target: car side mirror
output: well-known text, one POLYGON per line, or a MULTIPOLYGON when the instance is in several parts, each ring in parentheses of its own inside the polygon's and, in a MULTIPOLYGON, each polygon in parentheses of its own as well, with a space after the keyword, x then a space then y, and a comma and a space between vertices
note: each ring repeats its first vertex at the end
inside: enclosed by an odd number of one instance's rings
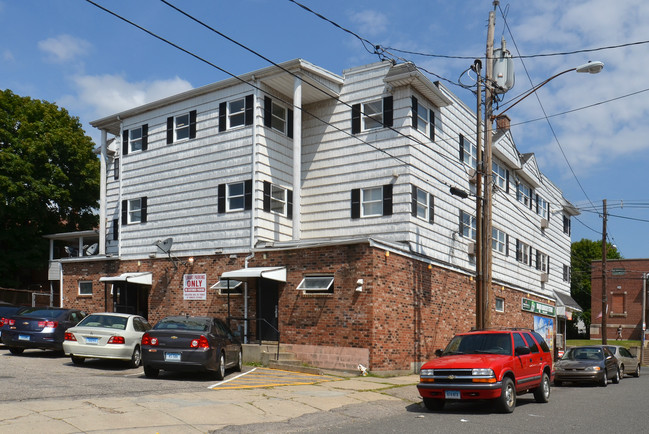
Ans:
POLYGON ((441 357, 443 353, 443 350, 439 349, 437 349, 434 354, 436 355, 434 356, 441 357))
POLYGON ((517 356, 521 356, 526 355, 531 353, 531 351, 529 347, 525 346, 520 346, 515 348, 515 355, 517 356))

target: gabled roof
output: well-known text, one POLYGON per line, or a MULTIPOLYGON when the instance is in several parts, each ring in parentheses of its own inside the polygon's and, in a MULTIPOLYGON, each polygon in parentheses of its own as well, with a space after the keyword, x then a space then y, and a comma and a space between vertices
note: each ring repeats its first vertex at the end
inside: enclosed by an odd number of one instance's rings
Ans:
POLYGON ((527 182, 532 185, 532 187, 536 188, 541 185, 541 173, 539 169, 535 155, 532 153, 527 153, 525 154, 521 154, 522 170, 516 172, 516 174, 522 178, 527 182))
POLYGON ((439 107, 449 106, 452 102, 449 98, 445 96, 441 90, 419 71, 413 63, 409 62, 396 65, 392 67, 384 79, 385 83, 395 87, 405 86, 410 85, 420 93, 427 99, 439 107))

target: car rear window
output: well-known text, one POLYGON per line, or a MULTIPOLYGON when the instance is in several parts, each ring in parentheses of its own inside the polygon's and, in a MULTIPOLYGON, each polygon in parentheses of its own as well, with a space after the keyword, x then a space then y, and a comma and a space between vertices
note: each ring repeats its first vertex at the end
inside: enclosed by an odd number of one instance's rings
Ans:
POLYGON ((209 322, 204 319, 198 319, 189 317, 191 318, 166 318, 157 323, 153 328, 157 330, 181 330, 200 331, 202 332, 209 331, 209 322))
POLYGON ((29 309, 19 313, 18 315, 25 316, 30 316, 48 318, 53 318, 57 317, 61 314, 61 310, 43 309, 29 309))
POLYGON ((538 342, 543 352, 550 352, 550 349, 546 341, 538 332, 534 331, 530 332, 538 342))
POLYGON ((112 328, 121 330, 125 330, 128 318, 119 316, 103 315, 97 315, 91 314, 82 320, 78 325, 79 326, 89 327, 108 328, 112 328))

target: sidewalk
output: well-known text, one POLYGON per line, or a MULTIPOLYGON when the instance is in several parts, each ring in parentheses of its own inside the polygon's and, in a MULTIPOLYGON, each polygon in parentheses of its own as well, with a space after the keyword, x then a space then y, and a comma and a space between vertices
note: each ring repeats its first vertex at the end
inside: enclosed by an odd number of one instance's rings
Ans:
POLYGON ((311 385, 281 386, 268 388, 203 390, 191 393, 186 393, 98 399, 60 400, 45 400, 5 403, 0 405, 0 409, 6 421, 0 428, 0 433, 88 433, 117 432, 159 434, 186 433, 204 433, 230 426, 264 423, 280 422, 307 414, 331 410, 349 405, 385 400, 402 401, 407 404, 421 401, 415 386, 419 380, 417 375, 390 378, 368 377, 341 378, 323 375, 323 382, 311 385))

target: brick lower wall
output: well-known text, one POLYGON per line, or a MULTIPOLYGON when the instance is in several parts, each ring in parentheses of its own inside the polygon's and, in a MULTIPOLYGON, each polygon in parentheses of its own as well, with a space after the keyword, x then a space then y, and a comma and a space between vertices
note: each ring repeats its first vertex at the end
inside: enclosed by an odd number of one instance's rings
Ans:
MULTIPOLYGON (((330 357, 324 357, 319 350, 319 360, 330 364, 329 368, 345 365, 344 369, 354 369, 360 362, 374 371, 416 371, 420 364, 433 357, 435 349, 443 348, 455 333, 470 330, 475 324, 475 281, 468 275, 432 266, 418 260, 373 247, 366 243, 350 245, 258 252, 249 260, 249 267, 283 266, 287 268, 287 282, 278 286, 278 320, 281 344, 303 349, 315 346, 330 350, 330 357), (324 295, 305 294, 296 289, 304 277, 310 274, 328 274, 334 276, 333 293, 324 295), (358 279, 363 279, 362 292, 356 291, 358 279)), ((105 310, 105 290, 111 291, 98 278, 129 272, 151 272, 154 279, 148 295, 148 318, 151 324, 171 314, 210 315, 226 318, 228 314, 228 297, 210 289, 222 273, 244 267, 244 257, 231 258, 228 254, 197 258, 192 266, 179 264, 177 270, 168 259, 160 258, 135 261, 64 262, 63 306, 80 308, 89 312, 105 310), (207 300, 183 300, 183 277, 184 273, 207 274, 207 300), (93 281, 93 296, 78 296, 78 280, 93 281)), ((493 326, 533 328, 533 314, 521 311, 521 297, 536 298, 507 288, 494 287, 493 294, 505 299, 505 313, 492 313, 493 326)), ((244 300, 242 295, 230 295, 229 314, 233 317, 244 317, 244 300)), ((248 317, 256 317, 257 286, 254 280, 249 284, 248 317)), ((233 320, 232 329, 243 329, 243 322, 233 320)), ((251 338, 255 339, 255 324, 250 322, 251 338)))

